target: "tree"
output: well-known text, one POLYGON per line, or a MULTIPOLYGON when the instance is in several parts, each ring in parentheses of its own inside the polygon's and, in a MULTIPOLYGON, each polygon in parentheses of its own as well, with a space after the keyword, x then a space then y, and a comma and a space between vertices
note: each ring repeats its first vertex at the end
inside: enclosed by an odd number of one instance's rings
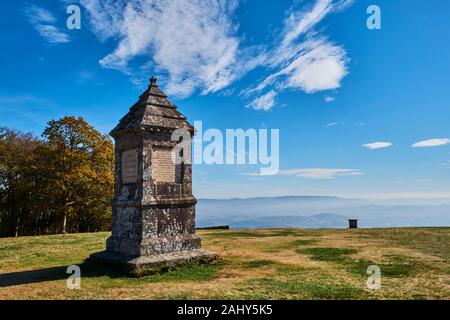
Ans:
POLYGON ((98 132, 83 119, 74 117, 66 117, 62 119, 50 121, 43 134, 43 139, 4 128, 0 128, 0 236, 14 236, 48 234, 64 232, 92 232, 109 229, 111 217, 110 200, 113 196, 114 178, 113 172, 114 160, 113 144, 109 137, 98 132))
POLYGON ((0 234, 11 236, 18 236, 24 228, 28 219, 32 213, 30 197, 34 183, 30 176, 30 171, 34 158, 34 150, 43 143, 30 134, 26 134, 4 128, 0 128, 0 227, 0 234))
POLYGON ((45 173, 48 199, 52 200, 52 206, 56 211, 61 220, 61 232, 90 231, 102 228, 110 215, 110 200, 113 195, 114 178, 113 173, 114 155, 113 144, 108 136, 102 135, 86 122, 83 118, 65 117, 59 121, 51 120, 43 134, 46 144, 38 150, 41 168, 45 173))

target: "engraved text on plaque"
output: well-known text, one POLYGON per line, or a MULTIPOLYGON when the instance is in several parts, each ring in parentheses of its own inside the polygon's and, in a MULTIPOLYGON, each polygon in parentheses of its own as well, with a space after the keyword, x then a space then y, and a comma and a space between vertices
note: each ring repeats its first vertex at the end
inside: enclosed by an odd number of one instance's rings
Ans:
POLYGON ((156 182, 175 183, 176 174, 175 169, 175 165, 172 159, 172 149, 154 149, 152 153, 152 167, 153 177, 156 182))
POLYGON ((137 183, 138 171, 138 154, 136 148, 135 150, 131 150, 123 152, 122 155, 122 183, 124 184, 133 183, 137 183))

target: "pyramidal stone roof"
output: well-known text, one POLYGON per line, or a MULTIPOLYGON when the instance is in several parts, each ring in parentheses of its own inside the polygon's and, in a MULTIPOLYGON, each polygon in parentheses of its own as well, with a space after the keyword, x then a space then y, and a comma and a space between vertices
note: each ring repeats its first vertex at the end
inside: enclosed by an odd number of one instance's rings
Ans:
POLYGON ((111 131, 110 135, 114 137, 118 135, 122 132, 130 131, 134 129, 165 130, 185 129, 190 132, 194 132, 194 129, 192 125, 188 123, 187 118, 180 113, 177 108, 168 98, 166 94, 159 89, 156 77, 152 76, 150 80, 149 86, 145 92, 141 94, 138 101, 132 106, 127 114, 120 120, 118 125, 111 131))

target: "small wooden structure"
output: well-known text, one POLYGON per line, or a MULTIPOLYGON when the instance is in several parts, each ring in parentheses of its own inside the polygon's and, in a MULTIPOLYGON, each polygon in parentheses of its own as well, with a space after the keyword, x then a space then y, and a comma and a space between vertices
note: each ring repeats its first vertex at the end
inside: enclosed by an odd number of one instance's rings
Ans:
POLYGON ((349 222, 349 229, 357 229, 358 227, 358 220, 356 219, 350 219, 348 220, 349 222))

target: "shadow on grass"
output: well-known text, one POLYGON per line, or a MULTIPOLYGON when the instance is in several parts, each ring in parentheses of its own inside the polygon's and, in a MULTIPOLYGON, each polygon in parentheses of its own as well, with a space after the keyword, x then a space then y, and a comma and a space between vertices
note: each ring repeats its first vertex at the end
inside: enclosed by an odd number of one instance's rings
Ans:
MULTIPOLYGON (((207 264, 192 262, 188 262, 170 267, 161 268, 146 276, 143 276, 138 278, 117 267, 109 267, 87 260, 76 266, 80 267, 82 279, 91 278, 98 279, 103 278, 102 282, 107 281, 108 285, 113 285, 118 281, 112 282, 107 280, 121 280, 120 283, 127 284, 180 281, 188 280, 195 281, 207 281, 213 279, 221 271, 224 266, 224 262, 219 262, 207 264)), ((62 280, 67 280, 72 273, 67 273, 67 266, 60 266, 49 268, 0 274, 0 288, 5 287, 28 284, 62 280)))
MULTIPOLYGON (((67 279, 72 273, 67 273, 68 266, 58 266, 56 267, 52 267, 41 269, 22 271, 2 274, 0 274, 0 287, 6 287, 20 285, 54 281, 67 279)), ((119 270, 108 268, 94 264, 88 261, 86 261, 78 265, 82 273, 82 277, 96 277, 107 276, 111 278, 130 278, 127 274, 119 270)))
POLYGON ((69 276, 66 272, 67 267, 63 266, 58 267, 53 267, 44 269, 25 271, 15 272, 3 274, 0 274, 0 287, 4 287, 35 283, 51 281, 60 280, 69 276))

